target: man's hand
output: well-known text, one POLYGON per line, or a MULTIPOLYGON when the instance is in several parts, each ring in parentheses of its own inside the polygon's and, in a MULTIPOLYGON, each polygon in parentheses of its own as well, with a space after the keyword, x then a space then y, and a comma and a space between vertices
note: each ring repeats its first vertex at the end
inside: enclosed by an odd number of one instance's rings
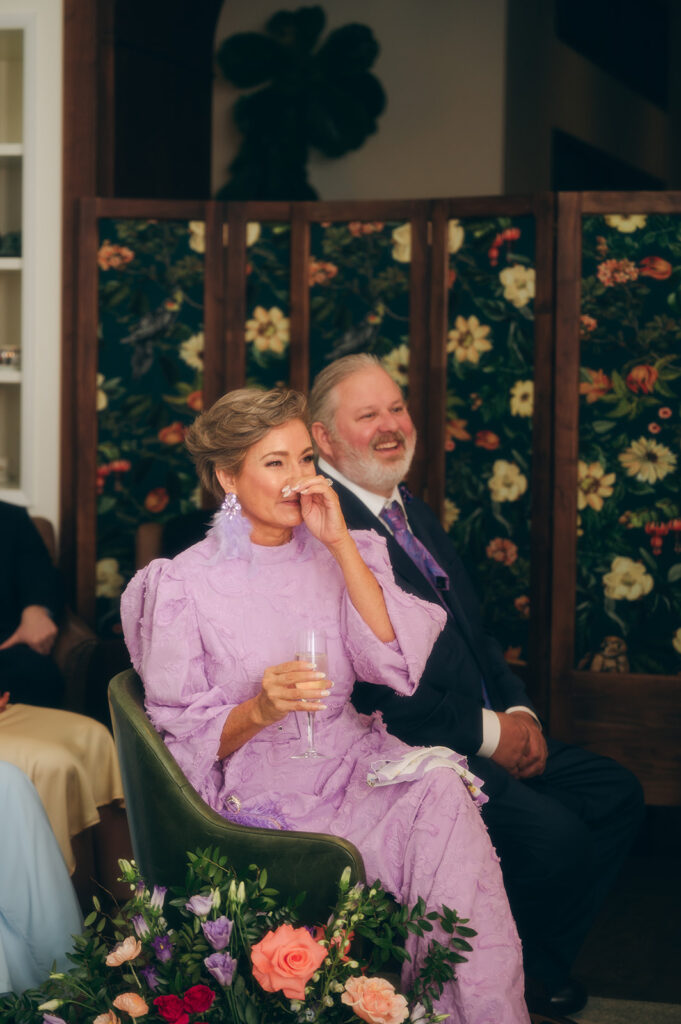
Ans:
POLYGON ((525 779, 542 774, 544 770, 548 753, 546 742, 538 722, 532 715, 524 711, 514 711, 503 715, 503 718, 520 720, 527 730, 527 745, 511 773, 517 778, 525 779))
POLYGON ((36 605, 31 605, 24 608, 19 626, 0 646, 0 650, 8 648, 18 644, 26 644, 39 654, 48 655, 53 647, 58 631, 57 627, 44 607, 36 605))
POLYGON ((515 711, 508 714, 497 712, 501 728, 499 743, 491 759, 502 766, 515 778, 528 778, 541 774, 545 766, 547 754, 546 743, 538 723, 529 713, 522 711, 515 711))

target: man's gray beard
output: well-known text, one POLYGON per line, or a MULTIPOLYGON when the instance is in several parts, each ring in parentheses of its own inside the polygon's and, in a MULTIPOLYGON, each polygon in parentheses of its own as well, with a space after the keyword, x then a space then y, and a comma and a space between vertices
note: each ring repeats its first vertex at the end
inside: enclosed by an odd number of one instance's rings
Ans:
POLYGON ((414 454, 416 443, 416 430, 410 440, 404 439, 405 447, 404 455, 398 460, 390 464, 381 463, 372 453, 360 454, 340 436, 334 435, 332 439, 337 446, 335 464, 340 472, 351 481, 367 490, 377 493, 392 491, 396 485, 402 481, 409 471, 414 454))

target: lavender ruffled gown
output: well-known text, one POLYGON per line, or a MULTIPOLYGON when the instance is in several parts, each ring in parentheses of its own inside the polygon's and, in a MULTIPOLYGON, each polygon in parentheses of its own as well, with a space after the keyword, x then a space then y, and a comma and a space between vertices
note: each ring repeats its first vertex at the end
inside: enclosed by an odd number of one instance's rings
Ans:
MULTIPOLYGON (((524 1000, 520 945, 503 887, 499 865, 474 799, 459 774, 464 759, 447 750, 438 761, 426 754, 385 785, 412 749, 388 733, 378 715, 360 716, 348 701, 355 678, 387 684, 403 695, 413 694, 433 644, 444 623, 443 609, 403 593, 394 583, 384 540, 369 531, 352 533, 364 558, 380 582, 397 639, 388 645, 377 640, 348 599, 342 575, 330 552, 302 526, 296 528, 291 543, 276 547, 255 546, 248 541, 228 550, 221 526, 215 526, 206 539, 170 561, 159 559, 138 573, 125 591, 121 605, 125 636, 135 666, 145 683, 147 712, 184 772, 206 802, 226 817, 261 826, 324 832, 349 838, 362 852, 368 879, 378 878, 399 900, 412 904, 419 895, 435 910, 445 903, 469 918, 478 933, 468 962, 460 966, 458 983, 448 986, 438 1007, 456 1024, 517 1024, 528 1021, 524 1000), (322 760, 291 760, 304 746, 304 716, 293 714, 263 730, 222 762, 216 756, 225 719, 233 707, 258 693, 265 668, 294 658, 295 633, 300 626, 313 626, 326 634, 329 674, 334 683, 325 711, 316 714, 315 743, 329 756, 322 760)), ((420 940, 413 938, 410 950, 418 964, 420 940)), ((410 965, 406 965, 403 982, 410 984, 410 965)))

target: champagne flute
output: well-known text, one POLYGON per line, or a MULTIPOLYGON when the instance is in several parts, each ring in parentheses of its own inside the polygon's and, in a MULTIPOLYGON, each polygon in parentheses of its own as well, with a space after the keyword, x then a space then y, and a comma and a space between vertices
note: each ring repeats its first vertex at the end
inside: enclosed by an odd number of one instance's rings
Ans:
MULTIPOLYGON (((309 662, 326 676, 328 671, 325 636, 321 631, 310 628, 300 629, 297 635, 296 650, 295 657, 297 661, 309 662)), ((322 758, 326 756, 318 752, 314 743, 314 720, 315 712, 306 712, 307 718, 307 748, 299 754, 292 755, 293 758, 301 759, 322 758)), ((320 686, 324 682, 320 680, 320 686)))

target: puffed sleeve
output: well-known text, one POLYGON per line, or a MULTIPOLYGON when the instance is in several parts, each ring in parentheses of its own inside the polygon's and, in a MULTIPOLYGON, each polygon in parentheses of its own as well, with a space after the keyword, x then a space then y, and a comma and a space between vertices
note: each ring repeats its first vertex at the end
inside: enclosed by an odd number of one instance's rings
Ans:
POLYGON ((229 694, 224 688, 211 685, 207 670, 209 655, 204 646, 194 602, 184 580, 171 561, 159 559, 137 573, 126 589, 121 600, 121 616, 125 638, 133 664, 143 681, 145 690, 145 705, 150 718, 192 784, 209 803, 213 803, 218 782, 215 772, 216 758, 224 722, 237 702, 229 703, 229 694))
POLYGON ((446 612, 439 604, 428 602, 405 592, 395 582, 385 540, 373 531, 351 531, 363 559, 371 570, 381 586, 396 640, 387 644, 380 641, 358 613, 346 592, 341 605, 341 632, 357 678, 368 682, 387 685, 400 694, 408 696, 415 691, 434 643, 446 623, 446 612))

